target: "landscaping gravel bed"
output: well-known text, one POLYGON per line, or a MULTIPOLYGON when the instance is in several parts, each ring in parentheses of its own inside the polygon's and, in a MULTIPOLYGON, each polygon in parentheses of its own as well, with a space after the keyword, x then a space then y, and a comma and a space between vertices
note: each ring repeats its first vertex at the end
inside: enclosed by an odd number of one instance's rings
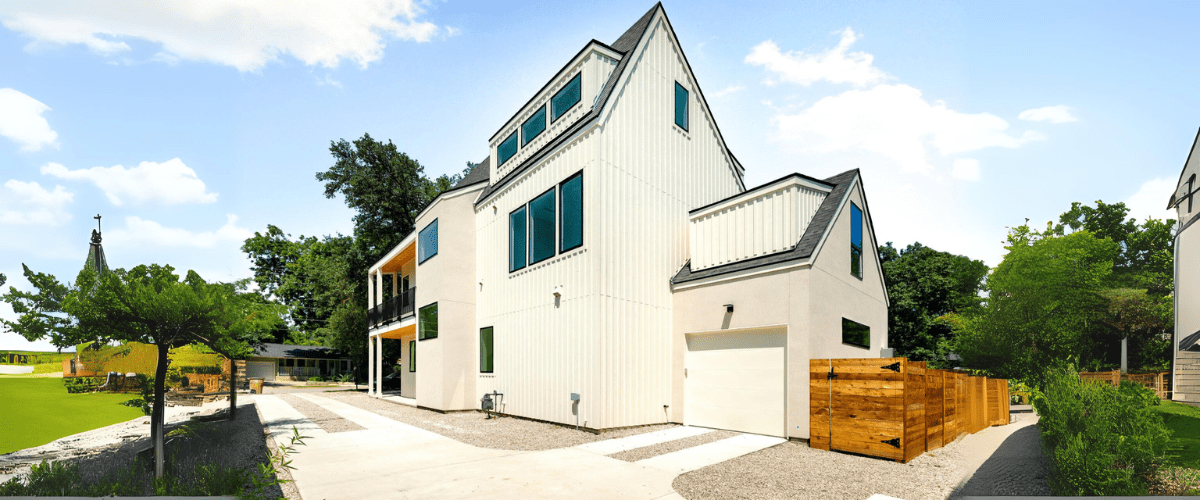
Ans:
POLYGON ((675 426, 671 424, 643 426, 602 432, 598 434, 563 426, 510 417, 487 419, 483 412, 454 412, 445 414, 372 398, 358 392, 328 392, 321 395, 385 416, 404 423, 440 434, 471 445, 486 448, 527 451, 532 451, 568 447, 591 442, 621 437, 666 429, 675 426))
POLYGON ((277 394, 276 396, 292 406, 327 432, 332 433, 350 431, 363 430, 363 427, 321 407, 309 401, 291 394, 277 394))
POLYGON ((668 453, 736 436, 739 433, 727 431, 713 431, 698 435, 666 442, 633 449, 607 456, 629 462, 641 460, 668 453))

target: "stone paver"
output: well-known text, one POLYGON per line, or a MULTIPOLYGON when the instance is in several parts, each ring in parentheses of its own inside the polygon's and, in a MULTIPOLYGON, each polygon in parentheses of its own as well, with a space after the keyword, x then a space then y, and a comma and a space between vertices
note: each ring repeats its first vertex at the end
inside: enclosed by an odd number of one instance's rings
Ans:
POLYGON ((702 468, 786 442, 784 438, 747 434, 738 436, 638 461, 634 463, 677 474, 681 474, 702 468))
POLYGON ((712 431, 706 428, 681 426, 669 429, 619 438, 593 442, 576 446, 575 448, 603 455, 609 455, 642 447, 685 438, 707 433, 712 431))

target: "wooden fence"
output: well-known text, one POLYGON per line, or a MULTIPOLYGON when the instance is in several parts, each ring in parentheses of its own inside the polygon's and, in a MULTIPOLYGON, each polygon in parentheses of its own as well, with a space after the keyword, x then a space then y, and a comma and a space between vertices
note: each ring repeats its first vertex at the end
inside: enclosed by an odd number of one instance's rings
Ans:
POLYGON ((1152 390, 1162 399, 1170 399, 1171 395, 1170 384, 1170 372, 1166 371, 1135 374, 1127 373, 1123 374, 1117 370, 1098 372, 1082 372, 1078 374, 1082 379, 1107 382, 1117 387, 1121 380, 1128 380, 1141 385, 1152 390))
POLYGON ((961 372, 929 369, 924 362, 910 362, 905 358, 868 358, 864 359, 815 359, 810 361, 810 446, 819 449, 845 451, 906 462, 927 451, 938 449, 965 434, 974 433, 991 426, 1009 424, 1008 380, 971 376, 961 372))

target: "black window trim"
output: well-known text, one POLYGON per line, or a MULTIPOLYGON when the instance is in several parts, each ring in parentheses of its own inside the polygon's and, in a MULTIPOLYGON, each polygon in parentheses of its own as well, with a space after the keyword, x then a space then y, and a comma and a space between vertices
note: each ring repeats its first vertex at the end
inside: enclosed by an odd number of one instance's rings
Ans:
MULTIPOLYGON (((558 213, 555 214, 555 224, 553 225, 555 232, 553 236, 554 240, 554 251, 548 256, 540 260, 533 261, 533 239, 534 233, 532 226, 533 219, 531 210, 532 202, 545 195, 553 192, 557 198, 562 198, 557 194, 558 185, 556 184, 529 200, 525 205, 530 208, 526 210, 527 220, 527 243, 528 265, 531 266, 551 259, 560 254, 557 250, 559 245, 558 238, 558 224, 560 224, 560 218, 558 213)), ((558 203, 555 203, 555 210, 558 211, 558 203)))
POLYGON ((498 166, 501 166, 505 164, 513 158, 516 157, 521 149, 520 138, 518 136, 520 125, 512 133, 497 145, 497 154, 498 166), (512 155, 502 161, 499 158, 500 154, 499 147, 512 138, 515 138, 516 149, 512 155))
MULTIPOLYGON (((420 238, 420 234, 422 233, 431 226, 438 223, 438 218, 434 218, 430 223, 425 226, 422 230, 418 231, 418 255, 420 252, 420 247, 421 243, 420 238)), ((417 265, 422 265, 430 259, 438 254, 438 250, 435 249, 434 253, 431 255, 426 255, 424 260, 418 259, 417 265)), ((437 232, 441 233, 440 232, 440 224, 437 232)), ((436 243, 437 239, 435 239, 435 245, 436 243)), ((440 244, 438 246, 440 249, 440 244)))
POLYGON ((494 326, 490 326, 486 327, 480 327, 480 346, 482 349, 482 334, 485 329, 492 329, 492 365, 491 370, 485 371, 483 370, 482 363, 483 359, 481 354, 479 371, 480 373, 493 374, 494 372, 494 326))
POLYGON ((558 118, 561 118, 576 106, 582 104, 582 81, 581 79, 582 71, 575 74, 572 78, 568 79, 566 84, 565 84, 549 99, 550 111, 549 115, 551 124, 555 123, 558 118), (557 117, 554 116, 553 102, 558 95, 570 85, 570 82, 577 79, 580 79, 580 98, 576 102, 569 106, 557 117))
POLYGON ((870 350, 870 326, 858 322, 842 316, 841 318, 843 322, 842 325, 842 344, 848 346, 870 350), (845 333, 845 322, 848 321, 857 325, 867 328, 868 334, 867 341, 867 345, 862 345, 850 342, 846 342, 845 333))
POLYGON ((409 352, 408 367, 411 374, 416 372, 415 360, 416 344, 416 340, 410 340, 409 345, 409 352))
POLYGON ((675 85, 674 90, 675 90, 673 98, 677 99, 679 89, 683 89, 686 94, 685 103, 685 125, 679 125, 677 118, 677 109, 673 108, 673 118, 672 123, 685 132, 690 133, 690 90, 678 81, 674 81, 675 85))
MULTIPOLYGON (((430 307, 435 307, 439 304, 435 301, 420 307, 416 308, 417 310, 416 317, 418 322, 416 335, 418 341, 422 341, 431 340, 439 338, 440 331, 436 333, 431 337, 426 337, 422 338, 421 325, 420 326, 421 311, 426 309, 430 307)), ((440 315, 440 307, 439 309, 439 317, 440 315)))
POLYGON ((539 136, 544 133, 549 129, 548 117, 545 113, 548 109, 549 103, 541 105, 539 109, 533 112, 526 120, 522 122, 519 128, 521 132, 521 137, 519 146, 523 147, 527 145, 539 136), (525 137, 525 125, 529 123, 538 113, 543 113, 543 129, 531 137, 525 137))
MULTIPOLYGON (((565 214, 563 207, 565 199, 562 195, 562 186, 578 177, 582 179, 583 171, 582 169, 558 183, 557 187, 559 191, 558 198, 558 222, 557 227, 559 254, 564 254, 569 251, 582 247, 585 239, 584 226, 584 222, 585 218, 582 213, 580 219, 580 244, 567 248, 562 246, 562 234, 563 214, 565 214)), ((581 213, 583 210, 582 206, 584 203, 584 190, 580 189, 580 195, 581 213)))
POLYGON ((529 219, 528 202, 519 206, 510 212, 508 218, 508 231, 509 235, 508 242, 508 250, 509 258, 508 265, 510 274, 517 272, 529 267, 529 254, 528 241, 529 231, 529 219), (512 232, 512 217, 517 211, 525 210, 525 234, 523 238, 526 244, 525 253, 525 261, 521 267, 513 268, 513 261, 514 240, 512 232))

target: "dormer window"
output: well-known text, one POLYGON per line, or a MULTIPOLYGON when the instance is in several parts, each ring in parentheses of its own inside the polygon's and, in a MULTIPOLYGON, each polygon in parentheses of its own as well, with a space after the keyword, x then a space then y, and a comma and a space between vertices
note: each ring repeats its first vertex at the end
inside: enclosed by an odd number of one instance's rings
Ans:
POLYGON ((555 94, 551 101, 552 111, 551 113, 552 121, 556 120, 564 114, 581 100, 581 73, 576 75, 555 94))
POLYGON ((547 125, 546 120, 546 107, 542 106, 528 119, 527 119, 521 127, 522 137, 522 146, 526 145, 539 135, 546 130, 547 125))
POLYGON ((517 153, 518 148, 517 137, 517 133, 515 130, 511 135, 498 145, 497 150, 497 164, 502 165, 517 153))

